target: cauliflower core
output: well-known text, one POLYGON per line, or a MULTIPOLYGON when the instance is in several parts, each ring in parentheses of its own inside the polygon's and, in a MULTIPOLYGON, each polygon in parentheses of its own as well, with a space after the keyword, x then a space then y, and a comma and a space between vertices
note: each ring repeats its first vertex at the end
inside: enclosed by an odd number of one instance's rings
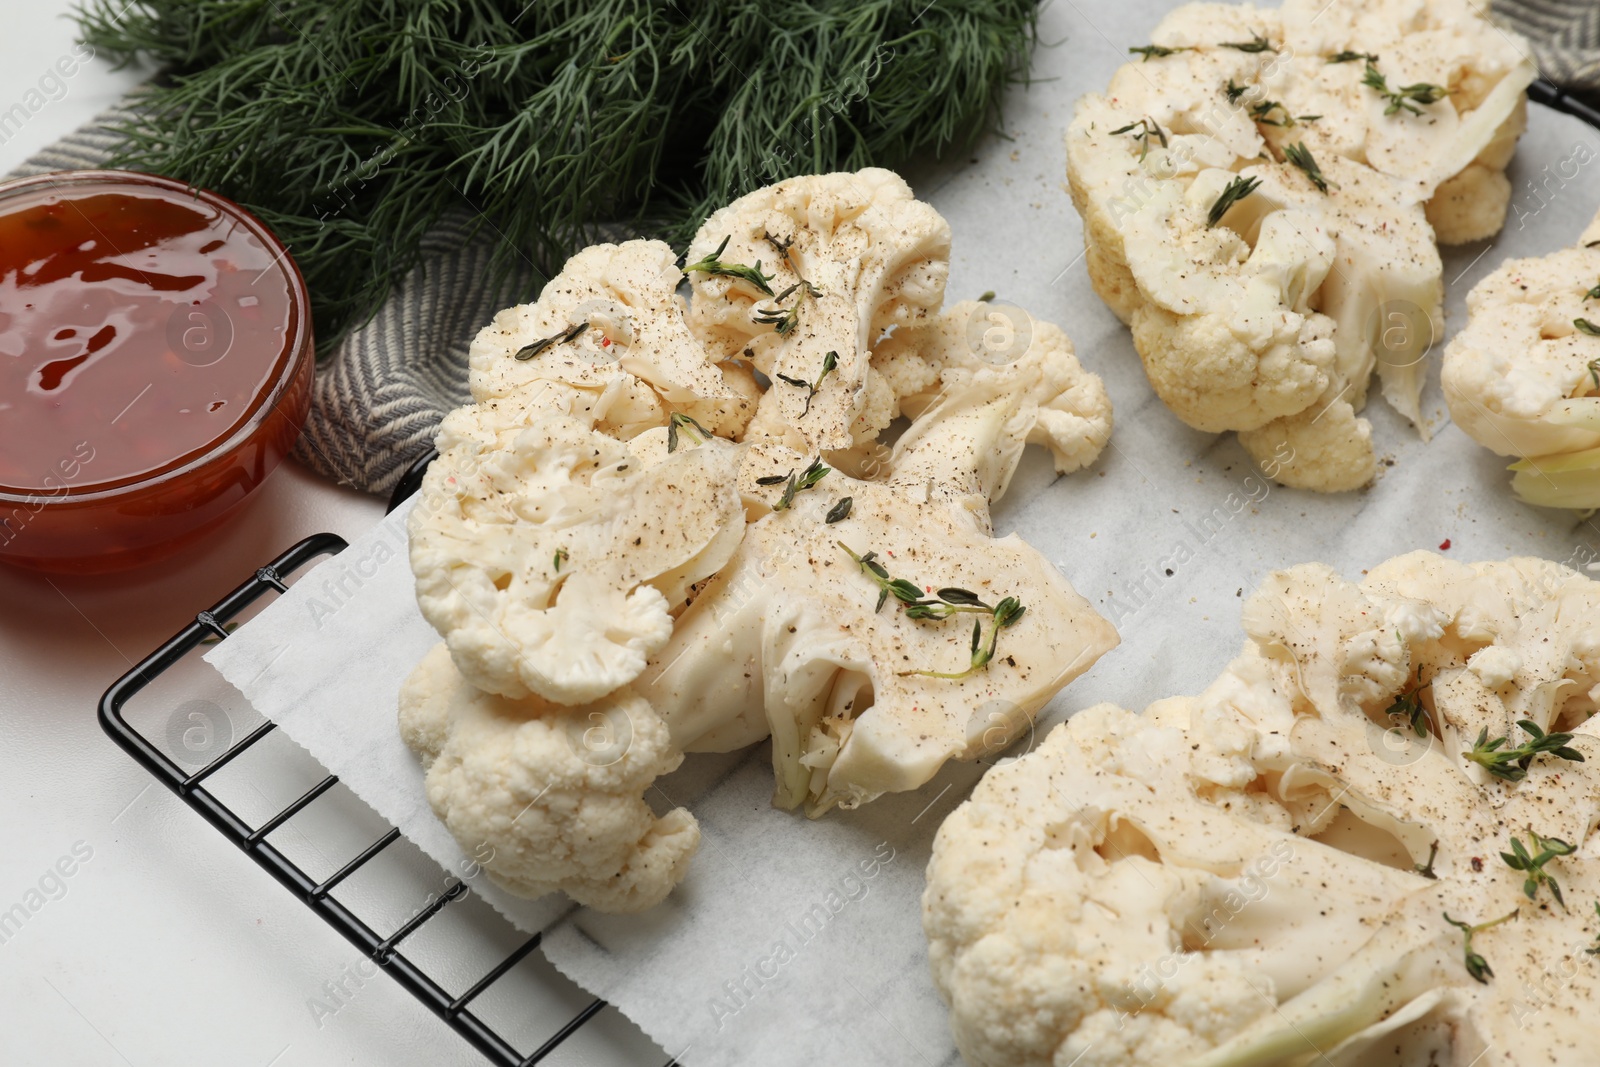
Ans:
POLYGON ((1385 562, 1354 585, 1320 564, 1274 573, 1244 607, 1245 650, 1200 696, 1162 699, 1139 716, 1105 703, 1081 712, 1051 732, 1034 752, 992 770, 937 834, 922 907, 932 966, 960 1051, 974 1067, 1107 1067, 1149 1063, 1212 1067, 1505 1067, 1588 1062, 1594 1041, 1586 1007, 1600 992, 1594 956, 1600 877, 1590 832, 1600 814, 1600 745, 1590 719, 1600 695, 1600 585, 1556 564, 1527 558, 1467 565, 1419 552, 1385 562), (1544 882, 1502 858, 1517 855, 1516 841, 1543 859, 1544 882), (1553 731, 1570 731, 1524 761, 1517 753, 1553 731))
POLYGON ((1015 536, 994 539, 989 516, 1029 441, 1049 448, 1061 473, 1093 463, 1111 434, 1112 410, 1101 379, 1083 369, 1061 329, 989 303, 943 307, 950 227, 894 173, 870 169, 786 180, 715 211, 692 243, 682 270, 659 241, 594 246, 574 256, 534 303, 502 311, 471 345, 471 403, 446 417, 409 529, 421 613, 445 640, 413 675, 402 701, 402 733, 423 760, 434 810, 466 848, 496 847, 485 867, 500 884, 529 896, 558 889, 601 910, 633 910, 657 902, 683 874, 698 833, 683 811, 656 819, 642 795, 688 751, 730 751, 772 737, 776 805, 819 813, 925 783, 948 758, 973 758, 1014 738, 1051 697, 1116 643, 1115 632, 1044 558, 1015 536), (908 580, 889 606, 874 566, 908 580), (624 752, 596 760, 588 741, 615 736, 624 752), (878 436, 899 415, 911 418, 892 451, 878 436), (1023 325, 998 351, 990 350, 998 319, 1023 325))
POLYGON ((1498 454, 1522 457, 1514 466, 1513 490, 1524 500, 1539 505, 1590 510, 1600 507, 1600 294, 1600 247, 1590 247, 1600 236, 1600 218, 1596 218, 1574 247, 1540 258, 1509 260, 1475 286, 1467 298, 1468 322, 1446 348, 1441 379, 1453 420, 1474 440, 1498 454))
POLYGON ((1200 430, 1239 431, 1245 449, 1285 484, 1328 492, 1359 488, 1376 472, 1368 425, 1359 415, 1374 369, 1387 400, 1423 432, 1418 401, 1427 351, 1442 329, 1442 269, 1436 243, 1479 239, 1499 231, 1510 198, 1505 168, 1524 123, 1525 89, 1534 76, 1524 43, 1493 26, 1462 0, 1290 1, 1280 10, 1202 3, 1177 8, 1154 31, 1156 53, 1117 71, 1106 94, 1081 99, 1067 134, 1069 189, 1084 223, 1087 268, 1096 291, 1130 328, 1152 387, 1182 420, 1200 430))

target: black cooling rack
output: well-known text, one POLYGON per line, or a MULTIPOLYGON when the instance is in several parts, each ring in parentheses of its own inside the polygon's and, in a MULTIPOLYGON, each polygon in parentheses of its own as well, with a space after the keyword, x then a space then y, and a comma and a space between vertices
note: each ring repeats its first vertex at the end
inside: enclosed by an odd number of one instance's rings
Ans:
MULTIPOLYGON (((520 1051, 471 1011, 473 1002, 540 945, 541 935, 534 934, 461 993, 454 995, 401 950, 404 942, 448 906, 472 893, 467 883, 455 879, 442 892, 431 894, 409 920, 384 935, 336 897, 338 887, 402 836, 392 826, 323 880, 315 879, 267 840, 336 784, 338 776, 329 775, 259 825, 251 826, 208 789, 208 779, 277 728, 266 720, 198 770, 184 770, 124 717, 123 708, 132 697, 206 643, 228 639, 228 623, 258 600, 287 592, 287 579, 307 565, 345 549, 346 541, 326 532, 306 538, 263 567, 215 605, 198 613, 190 623, 111 686, 100 700, 99 718, 104 731, 145 769, 494 1064, 504 1067, 528 1067, 546 1058, 607 1005, 596 998, 530 1052, 520 1051)), ((390 502, 390 510, 415 492, 433 453, 418 461, 399 482, 390 502)))
MULTIPOLYGON (((266 840, 338 782, 331 774, 258 826, 251 827, 205 787, 207 779, 276 728, 267 720, 206 765, 192 772, 184 770, 123 718, 122 709, 129 699, 208 640, 226 640, 226 624, 259 599, 287 591, 286 578, 311 562, 341 551, 347 543, 333 534, 318 534, 303 540, 266 565, 217 604, 197 614, 194 620, 110 687, 100 702, 99 719, 108 735, 150 773, 473 1046, 499 1067, 528 1067, 543 1060, 606 1006, 604 1000, 593 1000, 531 1052, 522 1053, 472 1012, 471 1003, 540 945, 541 936, 536 933, 457 996, 399 951, 403 942, 448 906, 472 892, 466 882, 455 881, 395 930, 384 936, 335 898, 334 889, 401 836, 393 827, 319 883, 266 840)), ((1600 127, 1600 111, 1541 79, 1527 90, 1530 99, 1600 127)), ((430 453, 412 466, 397 485, 389 505, 390 511, 414 493, 434 454, 430 453)))

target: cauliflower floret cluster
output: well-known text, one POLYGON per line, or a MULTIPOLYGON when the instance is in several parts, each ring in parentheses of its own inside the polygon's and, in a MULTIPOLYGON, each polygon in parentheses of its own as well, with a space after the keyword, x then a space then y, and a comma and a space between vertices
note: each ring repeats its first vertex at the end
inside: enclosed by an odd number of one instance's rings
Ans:
POLYGON ((689 751, 730 751, 772 737, 776 805, 819 813, 925 783, 948 758, 971 758, 1008 742, 1058 690, 1116 644, 1116 633, 1042 556, 1015 536, 994 538, 989 516, 1029 441, 1048 447, 1063 473, 1094 462, 1112 430, 1110 400, 1058 328, 985 303, 942 308, 951 236, 944 220, 887 170, 798 178, 752 193, 710 216, 679 269, 668 247, 652 240, 590 247, 572 258, 535 303, 502 311, 471 346, 471 403, 447 416, 410 523, 410 549, 420 611, 442 638, 401 692, 401 733, 423 761, 430 804, 464 846, 493 845, 488 874, 514 893, 561 891, 600 910, 633 911, 658 903, 683 876, 700 837, 695 819, 681 808, 657 817, 643 795, 689 751), (997 354, 983 344, 990 317, 1021 316, 1025 331, 997 354), (891 450, 878 436, 902 413, 911 420, 891 450))
POLYGON ((1600 584, 1552 562, 1524 558, 1468 565, 1420 551, 1382 563, 1356 585, 1317 563, 1274 573, 1244 606, 1244 651, 1201 695, 1160 700, 1139 716, 1107 703, 1086 709, 1052 731, 1035 751, 993 769, 938 831, 922 909, 936 984, 948 1002, 957 1044, 973 1067, 1120 1067, 1143 1062, 1208 1067, 1452 1067, 1582 1063, 1592 1058, 1593 1033, 1584 1008, 1599 994, 1600 870, 1591 831, 1600 815, 1600 741, 1593 717, 1600 694, 1600 584))
POLYGON ((1600 509, 1600 221, 1597 217, 1574 246, 1540 258, 1509 260, 1477 284, 1467 298, 1468 322, 1446 348, 1441 378, 1453 421, 1480 444, 1501 455, 1516 456, 1512 485, 1519 498, 1536 505, 1587 510, 1600 509))
POLYGON ((1202 431, 1238 431, 1245 449, 1287 485, 1324 491, 1358 489, 1376 472, 1368 422, 1359 417, 1375 369, 1387 401, 1426 433, 1418 407, 1426 353, 1442 329, 1442 269, 1437 244, 1488 238, 1502 227, 1511 189, 1503 172, 1525 123, 1525 90, 1535 73, 1524 42, 1488 22, 1464 0, 1291 0, 1279 10, 1201 2, 1180 7, 1161 22, 1141 58, 1116 72, 1106 93, 1081 98, 1067 134, 1069 189, 1084 223, 1086 265, 1096 291, 1130 328, 1153 389, 1181 420, 1202 431))

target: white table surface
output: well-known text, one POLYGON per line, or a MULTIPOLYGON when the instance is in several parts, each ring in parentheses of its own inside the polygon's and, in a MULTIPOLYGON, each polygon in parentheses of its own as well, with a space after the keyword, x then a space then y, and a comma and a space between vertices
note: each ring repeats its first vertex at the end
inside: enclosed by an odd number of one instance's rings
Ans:
MULTIPOLYGON (((0 944, 0 1061, 3 1065, 305 1067, 337 1064, 474 1065, 486 1062, 387 977, 345 981, 346 996, 334 1002, 323 988, 360 961, 356 951, 110 742, 97 724, 95 708, 103 689, 178 628, 287 546, 316 531, 354 536, 383 513, 380 500, 333 486, 291 462, 279 469, 244 513, 203 548, 131 577, 50 578, 0 567, 0 913, 21 902, 74 846, 91 856, 62 881, 45 880, 51 897, 0 944)), ((75 40, 68 0, 8 4, 0 46, 0 112, 21 100, 75 40)), ((142 76, 96 59, 67 82, 65 94, 48 102, 0 146, 0 174, 93 116, 142 76)), ((666 1061, 631 1026, 608 1009, 547 1062, 575 1067, 666 1061)))

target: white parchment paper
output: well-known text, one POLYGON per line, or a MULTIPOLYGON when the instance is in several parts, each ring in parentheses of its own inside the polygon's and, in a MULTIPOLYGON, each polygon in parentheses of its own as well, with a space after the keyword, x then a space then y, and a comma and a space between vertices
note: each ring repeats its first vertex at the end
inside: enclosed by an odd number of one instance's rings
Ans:
MULTIPOLYGON (((947 216, 955 237, 949 301, 990 291, 1068 329, 1084 364, 1104 377, 1117 410, 1113 443, 1094 470, 1057 480, 1044 456, 1029 455, 996 513, 997 532, 1016 531, 1047 554, 1121 631, 1123 643, 1046 709, 1038 734, 1073 710, 1104 699, 1136 709, 1161 696, 1199 691, 1239 648, 1238 603, 1269 569, 1309 560, 1325 560, 1350 576, 1401 551, 1442 548, 1463 561, 1526 554, 1581 565, 1600 557, 1600 529, 1567 513, 1534 511, 1511 498, 1504 463, 1451 427, 1438 388, 1437 341, 1422 410, 1436 432, 1427 445, 1378 398, 1366 409, 1384 465, 1370 490, 1326 497, 1277 488, 1253 468, 1233 439, 1189 431, 1151 393, 1127 332, 1091 291, 1081 258, 1081 226, 1064 190, 1063 132, 1077 95, 1102 88, 1130 45, 1144 43, 1168 2, 1127 0, 1111 5, 1069 0, 1046 8, 1033 86, 1009 95, 1005 117, 1012 140, 992 137, 969 155, 908 175, 919 194, 947 216)), ((650 795, 660 809, 686 803, 700 820, 705 840, 686 881, 661 907, 643 917, 598 916, 555 898, 523 902, 475 878, 474 887, 524 930, 550 928, 544 949, 560 970, 613 1003, 689 1067, 816 1064, 935 1065, 959 1062, 928 973, 918 919, 922 872, 936 826, 967 793, 983 767, 950 766, 927 788, 813 822, 770 808, 771 777, 765 745, 740 755, 692 757, 650 795)), ((462 872, 469 860, 426 807, 418 764, 399 740, 394 717, 399 683, 436 638, 417 613, 404 553, 404 510, 314 572, 206 657, 257 706, 443 866, 462 872)), ((1447 332, 1463 323, 1466 291, 1506 256, 1537 255, 1570 244, 1600 204, 1600 132, 1536 105, 1510 173, 1515 190, 1506 230, 1494 241, 1446 251, 1447 332)))

